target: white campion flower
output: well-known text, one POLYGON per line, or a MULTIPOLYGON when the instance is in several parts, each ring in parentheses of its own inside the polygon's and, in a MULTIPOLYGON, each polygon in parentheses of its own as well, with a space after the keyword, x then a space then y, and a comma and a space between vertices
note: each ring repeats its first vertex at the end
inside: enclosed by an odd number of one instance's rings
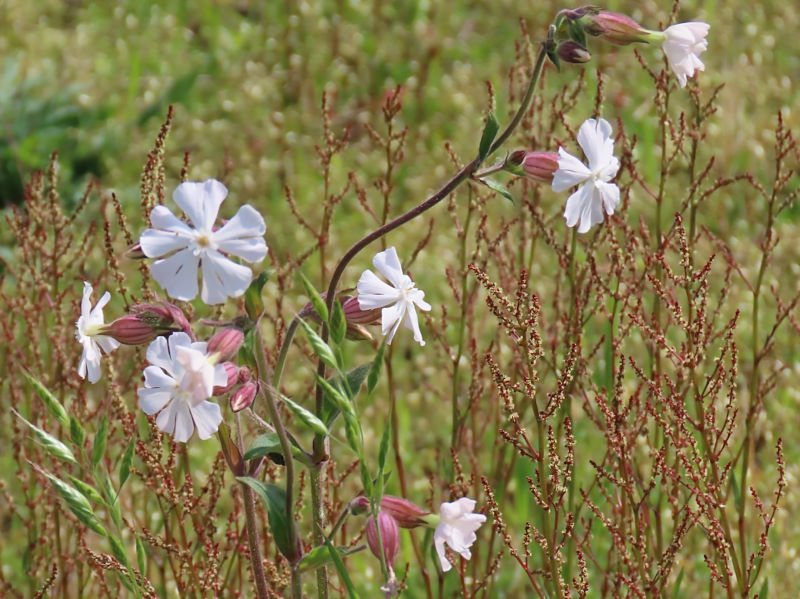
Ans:
POLYGON ((472 558, 470 548, 477 538, 475 532, 486 520, 486 515, 473 513, 477 502, 469 498, 461 498, 453 502, 445 502, 440 505, 440 519, 434 531, 434 544, 443 572, 449 571, 452 567, 446 556, 445 549, 445 543, 454 551, 466 559, 472 558))
POLYGON ((415 306, 424 311, 431 311, 431 305, 424 301, 424 292, 418 289, 409 276, 403 273, 395 247, 391 247, 379 253, 373 258, 373 265, 392 285, 383 282, 370 270, 363 271, 357 285, 359 307, 362 311, 382 308, 381 316, 382 334, 387 337, 387 344, 391 344, 396 332, 402 323, 413 332, 414 340, 424 347, 415 306))
POLYGON ((692 77, 696 71, 701 71, 705 69, 704 64, 699 57, 707 48, 707 42, 706 37, 711 27, 708 23, 697 21, 674 24, 661 33, 663 33, 662 49, 665 53, 670 67, 675 74, 681 87, 686 87, 687 77, 692 77))
POLYGON ((252 280, 252 269, 227 258, 224 254, 231 254, 251 263, 260 262, 266 256, 267 247, 263 237, 266 227, 263 217, 250 205, 243 205, 233 217, 217 230, 213 229, 220 206, 227 194, 227 188, 214 178, 201 182, 184 182, 177 186, 173 194, 174 201, 185 212, 194 228, 181 221, 165 206, 157 205, 149 215, 153 228, 145 230, 140 237, 141 250, 149 258, 159 258, 150 267, 153 278, 174 298, 187 301, 196 297, 198 291, 197 278, 198 267, 202 269, 202 284, 201 299, 207 304, 220 304, 228 297, 238 297, 244 293, 252 280))
POLYGON ((92 285, 84 281, 84 289, 81 304, 81 315, 76 323, 76 339, 84 346, 78 370, 79 377, 86 378, 88 372, 88 380, 92 383, 96 383, 100 377, 100 361, 102 354, 101 350, 108 354, 121 345, 118 341, 101 333, 104 323, 103 309, 110 300, 110 294, 106 291, 94 307, 91 306, 92 285))
POLYGON ((158 414, 155 421, 159 429, 174 436, 175 442, 186 442, 192 435, 196 427, 200 439, 208 439, 216 432, 222 420, 221 410, 218 404, 206 400, 212 396, 214 386, 224 386, 227 382, 227 373, 223 364, 216 364, 209 360, 206 342, 193 342, 185 332, 174 332, 168 338, 158 337, 148 347, 146 356, 151 365, 144 369, 145 386, 137 390, 140 408, 148 415, 158 414))
POLYGON ((580 184, 580 188, 568 198, 564 215, 568 227, 572 227, 579 223, 578 233, 586 233, 593 225, 602 223, 604 219, 603 212, 612 215, 620 200, 620 191, 616 184, 610 182, 616 175, 620 165, 619 161, 613 154, 614 141, 611 137, 612 128, 609 122, 602 119, 587 119, 580 127, 577 139, 588 161, 588 166, 562 148, 559 149, 558 169, 553 177, 552 190, 559 192, 580 184))

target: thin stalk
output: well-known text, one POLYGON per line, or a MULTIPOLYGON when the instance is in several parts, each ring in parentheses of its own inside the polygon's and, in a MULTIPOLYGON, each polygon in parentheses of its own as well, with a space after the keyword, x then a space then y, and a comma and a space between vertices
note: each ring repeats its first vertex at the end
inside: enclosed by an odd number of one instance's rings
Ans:
POLYGON ((258 599, 269 599, 271 596, 268 589, 260 551, 260 544, 257 527, 253 489, 240 482, 243 493, 250 559, 253 570, 253 575, 255 580, 258 599))

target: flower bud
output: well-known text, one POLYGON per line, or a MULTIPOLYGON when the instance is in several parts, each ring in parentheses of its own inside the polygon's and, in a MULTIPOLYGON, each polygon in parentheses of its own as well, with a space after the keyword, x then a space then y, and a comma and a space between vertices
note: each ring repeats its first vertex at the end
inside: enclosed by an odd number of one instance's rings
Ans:
POLYGON ((619 45, 625 45, 635 42, 643 42, 647 43, 650 39, 651 32, 643 27, 633 19, 625 15, 606 11, 601 11, 595 14, 590 13, 583 16, 578 21, 586 33, 593 36, 598 36, 607 41, 619 45))
POLYGON ((232 358, 236 355, 244 340, 244 334, 239 328, 230 327, 221 330, 214 334, 208 342, 207 351, 209 355, 214 353, 218 354, 218 360, 228 360, 232 358))
POLYGON ((382 310, 378 308, 369 310, 361 310, 357 297, 342 296, 340 299, 345 316, 348 324, 362 324, 367 325, 376 324, 381 321, 381 314, 382 310))
POLYGON ((425 524, 423 517, 431 514, 426 510, 424 510, 415 504, 405 499, 399 497, 388 495, 384 495, 381 499, 380 510, 390 514, 400 527, 408 529, 412 529, 425 524))
POLYGON ((577 42, 571 40, 567 40, 560 43, 557 48, 556 52, 559 58, 567 63, 580 64, 588 62, 591 60, 591 55, 587 49, 577 42))
POLYGON ((380 559, 380 555, 381 545, 383 548, 383 553, 387 566, 393 567, 395 559, 399 550, 399 535, 398 524, 391 515, 383 511, 379 511, 377 517, 377 528, 375 522, 376 518, 368 517, 365 528, 366 532, 367 542, 374 555, 380 559), (380 531, 380 541, 378 538, 378 526, 380 531))
POLYGON ((559 154, 550 152, 527 152, 522 162, 522 171, 528 177, 534 180, 549 184, 552 182, 555 173, 558 169, 558 162, 559 154))
POLYGON ((370 510, 370 502, 368 498, 364 496, 358 496, 351 501, 349 507, 351 515, 360 515, 366 513, 370 510))
POLYGON ((117 319, 110 323, 102 326, 99 331, 99 334, 106 335, 125 345, 140 345, 149 343, 158 336, 158 332, 153 326, 137 315, 127 315, 117 319))
POLYGON ((240 382, 239 368, 234 364, 230 362, 225 362, 222 364, 225 369, 227 377, 227 382, 225 386, 214 386, 212 392, 213 396, 221 395, 231 390, 236 384, 240 382))
POLYGON ((176 306, 167 302, 162 301, 161 304, 140 304, 132 306, 130 309, 137 317, 145 322, 155 329, 159 335, 177 331, 182 331, 188 334, 191 339, 195 341, 195 336, 187 319, 183 312, 176 306))
POLYGON ((233 412, 238 412, 251 406, 258 390, 258 385, 254 382, 249 382, 238 388, 233 394, 230 399, 230 406, 233 412))

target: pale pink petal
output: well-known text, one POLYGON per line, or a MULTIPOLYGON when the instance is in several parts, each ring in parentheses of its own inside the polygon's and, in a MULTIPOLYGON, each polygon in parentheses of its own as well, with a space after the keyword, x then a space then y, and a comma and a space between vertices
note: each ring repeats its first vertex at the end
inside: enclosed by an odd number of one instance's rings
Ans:
POLYGON ((216 433, 223 419, 219 405, 209 401, 204 401, 191 407, 192 416, 200 439, 203 440, 208 439, 216 433))

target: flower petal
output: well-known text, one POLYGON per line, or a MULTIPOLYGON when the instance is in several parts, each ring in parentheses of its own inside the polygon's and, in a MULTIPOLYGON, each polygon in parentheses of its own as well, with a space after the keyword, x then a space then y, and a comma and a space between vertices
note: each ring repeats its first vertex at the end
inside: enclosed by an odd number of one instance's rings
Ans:
POLYGON ((416 312, 413 303, 407 303, 403 320, 405 327, 413 331, 414 340, 418 342, 421 346, 425 346, 425 342, 422 337, 416 312))
POLYGON ((439 559, 441 568, 443 572, 447 572, 452 569, 452 565, 449 561, 446 556, 445 547, 445 541, 443 537, 438 536, 434 535, 434 543, 435 549, 439 559))
POLYGON ((613 214, 620 201, 620 191, 617 185, 612 183, 607 183, 602 181, 598 181, 595 183, 597 191, 601 198, 601 203, 607 215, 613 214))
POLYGON ((589 164, 590 171, 596 171, 608 162, 613 156, 613 147, 614 143, 611 137, 612 129, 611 124, 606 120, 601 118, 599 119, 587 119, 580 127, 577 138, 578 143, 583 150, 589 164))
POLYGON ((234 262, 217 251, 208 251, 202 261, 202 268, 203 278, 201 296, 203 302, 209 305, 223 303, 227 297, 238 297, 246 291, 252 279, 252 270, 248 267, 234 262))
POLYGON ((563 148, 559 148, 558 170, 555 173, 551 187, 556 192, 564 191, 587 180, 591 175, 591 171, 577 158, 567 152, 563 148))
POLYGON ((156 261, 150 266, 151 275, 167 292, 171 297, 186 301, 192 300, 198 293, 197 276, 197 271, 200 259, 190 249, 183 249, 168 257, 156 261))
POLYGON ((404 287, 404 275, 395 247, 390 247, 384 251, 377 253, 373 259, 373 265, 394 287, 399 288, 404 287))
POLYGON ((208 401, 203 401, 200 403, 190 407, 195 426, 196 426, 199 438, 202 440, 208 439, 216 433, 222 420, 221 410, 218 404, 208 401))
POLYGON ((191 231, 185 234, 171 230, 151 229, 147 229, 142 234, 139 241, 143 252, 147 257, 156 258, 166 255, 174 251, 189 247, 194 235, 191 231))
POLYGON ((259 212, 249 205, 244 205, 237 212, 225 225, 212 234, 212 239, 220 251, 232 254, 252 263, 260 262, 266 256, 267 246, 263 238, 266 228, 264 220, 259 212))
POLYGON ((585 204, 591 201, 591 183, 584 183, 577 191, 570 195, 567 201, 564 214, 566 221, 566 227, 574 227, 579 221, 585 204))
POLYGON ((403 320, 406 307, 405 303, 399 301, 393 305, 383 308, 381 317, 382 331, 382 335, 387 336, 387 344, 390 345, 399 327, 403 320))
POLYGON ((209 179, 202 182, 184 182, 177 186, 173 194, 173 198, 176 203, 187 215, 197 230, 204 233, 210 233, 216 220, 220 205, 227 196, 227 189, 222 183, 215 179, 209 179))
POLYGON ((175 410, 175 417, 174 440, 177 442, 185 442, 190 439, 194 431, 194 423, 189 406, 184 402, 172 402, 177 404, 175 410))
POLYGON ((397 289, 380 280, 372 271, 367 270, 362 273, 357 285, 359 309, 364 310, 369 310, 384 307, 401 299, 403 295, 397 289))

